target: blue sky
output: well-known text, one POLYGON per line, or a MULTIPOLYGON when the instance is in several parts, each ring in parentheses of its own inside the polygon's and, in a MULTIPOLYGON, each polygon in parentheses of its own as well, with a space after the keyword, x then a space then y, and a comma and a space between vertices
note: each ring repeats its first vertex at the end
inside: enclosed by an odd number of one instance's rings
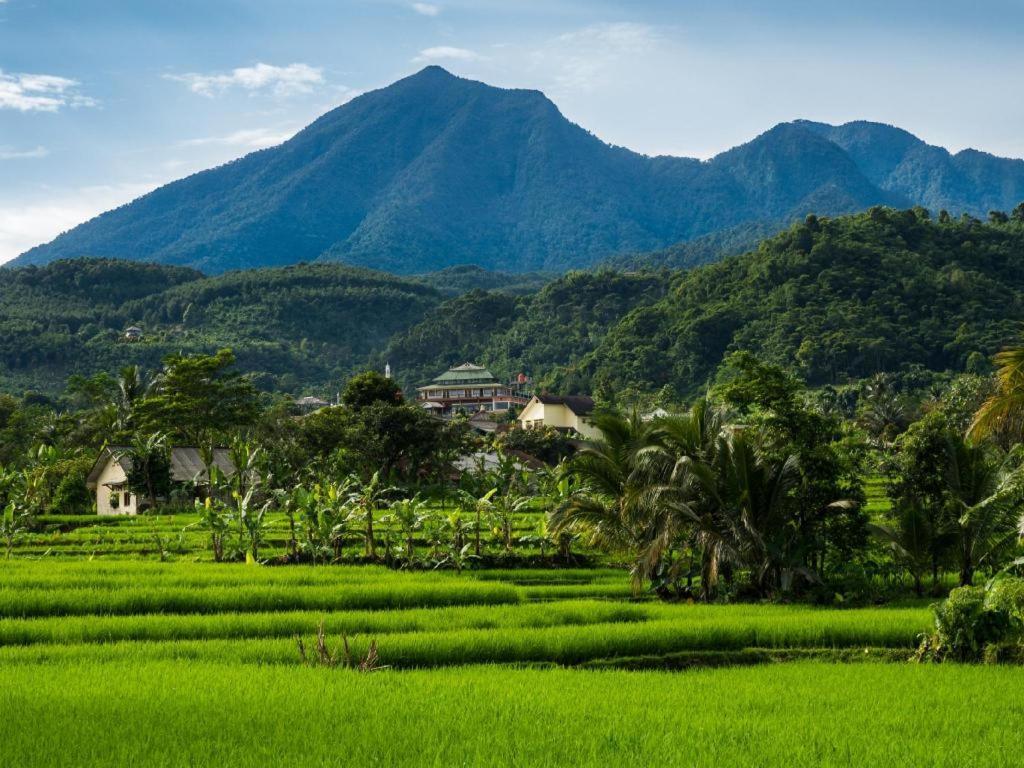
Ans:
POLYGON ((952 151, 971 146, 1005 156, 1024 157, 1024 108, 1019 74, 1024 72, 1024 0, 1002 0, 972 5, 941 0, 844 2, 783 0, 772 2, 493 0, 417 2, 366 0, 0 0, 0 261, 163 183, 281 141, 322 113, 362 92, 381 86, 432 63, 496 85, 538 88, 548 94, 567 116, 607 141, 645 153, 709 157, 782 121, 801 117, 836 122, 862 118, 894 123, 952 151))

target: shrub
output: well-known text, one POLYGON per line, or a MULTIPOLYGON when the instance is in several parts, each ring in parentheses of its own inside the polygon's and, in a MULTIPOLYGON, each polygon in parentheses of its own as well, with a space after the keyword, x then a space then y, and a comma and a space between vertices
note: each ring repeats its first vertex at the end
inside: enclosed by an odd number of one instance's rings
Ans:
POLYGON ((936 632, 923 640, 918 655, 919 659, 937 661, 948 659, 959 661, 1003 661, 1020 659, 1024 623, 1024 579, 1005 577, 996 579, 984 587, 962 587, 953 590, 945 601, 934 606, 936 632))

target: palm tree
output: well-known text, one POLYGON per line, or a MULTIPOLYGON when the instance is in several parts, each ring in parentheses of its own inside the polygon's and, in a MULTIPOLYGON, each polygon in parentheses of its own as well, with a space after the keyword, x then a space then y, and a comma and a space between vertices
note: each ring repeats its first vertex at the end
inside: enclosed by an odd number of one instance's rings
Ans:
POLYGON ((147 393, 148 385, 140 367, 136 365, 123 367, 119 373, 114 402, 114 422, 113 426, 116 431, 124 433, 130 432, 134 426, 135 405, 147 393))
POLYGON ((949 435, 945 445, 946 461, 944 483, 948 491, 951 533, 955 536, 957 556, 960 562, 960 585, 967 586, 972 584, 976 568, 993 557, 1012 543, 1016 533, 1015 511, 1022 500, 1020 472, 998 462, 988 446, 972 444, 958 435, 949 435))
POLYGON ((904 502, 897 507, 893 526, 871 524, 870 529, 874 535, 889 545, 896 561, 902 563, 913 579, 915 593, 919 596, 923 596, 923 575, 933 566, 933 587, 936 587, 937 575, 935 567, 937 563, 935 556, 945 545, 944 540, 947 534, 942 528, 935 514, 930 514, 921 504, 914 502, 904 502))
POLYGON ((571 468, 579 484, 577 491, 549 513, 550 529, 555 535, 580 532, 586 535, 591 545, 630 553, 634 561, 630 571, 634 592, 638 593, 644 581, 652 573, 668 529, 658 513, 666 509, 644 466, 643 453, 653 445, 653 429, 635 414, 628 418, 613 414, 599 414, 592 419, 602 436, 601 441, 585 446, 573 460, 571 468))
POLYGON ((156 432, 146 435, 136 435, 129 446, 124 450, 124 454, 131 460, 131 469, 128 474, 129 483, 133 492, 138 493, 138 485, 143 488, 149 510, 156 510, 159 496, 166 496, 170 489, 170 460, 166 433, 156 432))
POLYGON ((978 410, 968 431, 968 436, 977 441, 986 437, 1002 435, 1019 442, 1024 436, 1024 347, 1003 350, 993 358, 997 368, 995 376, 997 391, 986 400, 978 410))

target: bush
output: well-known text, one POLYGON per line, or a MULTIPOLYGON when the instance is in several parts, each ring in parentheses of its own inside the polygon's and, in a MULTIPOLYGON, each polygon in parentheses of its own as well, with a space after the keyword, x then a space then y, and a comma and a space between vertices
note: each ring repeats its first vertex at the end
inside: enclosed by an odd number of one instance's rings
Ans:
POLYGON ((547 426, 541 428, 529 429, 514 429, 499 436, 496 443, 503 451, 520 451, 552 465, 571 455, 574 450, 571 442, 565 434, 554 428, 547 426))
POLYGON ((941 661, 948 659, 959 661, 1018 661, 1021 657, 1024 622, 1024 579, 1005 577, 998 578, 985 587, 962 587, 953 590, 945 601, 934 606, 936 632, 922 642, 918 655, 923 660, 941 661))

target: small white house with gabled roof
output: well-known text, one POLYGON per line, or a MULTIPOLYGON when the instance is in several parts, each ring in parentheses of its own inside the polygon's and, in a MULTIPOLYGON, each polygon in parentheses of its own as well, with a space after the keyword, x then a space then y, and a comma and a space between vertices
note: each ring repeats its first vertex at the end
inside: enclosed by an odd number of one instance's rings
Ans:
MULTIPOLYGON (((128 449, 123 446, 109 446, 101 452, 87 478, 86 484, 88 489, 95 494, 97 515, 136 515, 140 511, 139 498, 128 488, 128 476, 132 465, 128 449)), ((170 475, 173 483, 202 482, 209 476, 198 447, 172 447, 170 455, 170 475)), ((227 477, 235 473, 235 467, 227 448, 215 448, 213 462, 227 477)))

